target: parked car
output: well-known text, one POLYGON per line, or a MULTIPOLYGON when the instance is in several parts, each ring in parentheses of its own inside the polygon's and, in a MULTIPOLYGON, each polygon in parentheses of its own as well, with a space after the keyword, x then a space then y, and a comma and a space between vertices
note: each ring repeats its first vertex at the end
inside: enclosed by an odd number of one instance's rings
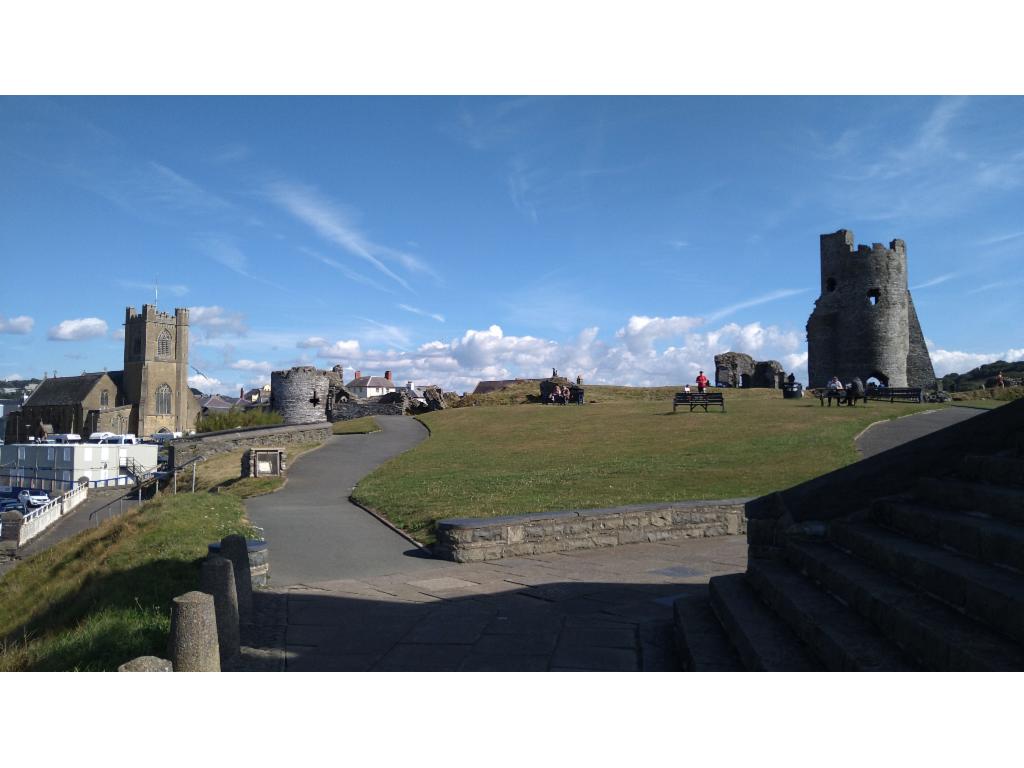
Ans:
POLYGON ((21 490, 18 496, 19 502, 26 503, 31 506, 39 506, 45 504, 50 501, 49 495, 45 491, 31 489, 21 490))
POLYGON ((2 513, 11 510, 22 510, 24 507, 23 503, 19 501, 10 499, 5 499, 0 502, 0 513, 2 513))

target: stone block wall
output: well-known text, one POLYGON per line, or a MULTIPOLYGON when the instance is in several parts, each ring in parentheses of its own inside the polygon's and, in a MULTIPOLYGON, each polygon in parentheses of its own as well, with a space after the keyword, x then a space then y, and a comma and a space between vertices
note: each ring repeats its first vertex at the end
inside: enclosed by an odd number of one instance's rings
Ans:
POLYGON ((494 559, 613 546, 621 544, 745 534, 746 530, 744 511, 745 499, 670 502, 590 510, 565 511, 496 518, 468 519, 449 519, 438 522, 435 555, 458 562, 475 562, 494 559))
POLYGON ((330 424, 308 424, 304 425, 263 427, 240 430, 231 430, 201 434, 175 440, 169 444, 169 466, 179 466, 190 459, 200 455, 207 457, 243 448, 260 447, 280 448, 289 445, 313 442, 324 442, 331 434, 330 424))
POLYGON ((346 421, 366 416, 387 415, 403 415, 404 411, 403 405, 398 403, 355 402, 338 402, 334 404, 332 412, 332 421, 346 421))

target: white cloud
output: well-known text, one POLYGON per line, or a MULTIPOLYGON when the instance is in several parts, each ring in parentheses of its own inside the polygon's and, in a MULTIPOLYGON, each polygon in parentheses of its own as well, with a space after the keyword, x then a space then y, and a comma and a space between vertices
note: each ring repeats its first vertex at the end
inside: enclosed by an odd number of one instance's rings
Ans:
POLYGON ((295 346, 305 349, 315 349, 318 357, 335 361, 348 361, 359 357, 361 353, 359 340, 339 340, 332 343, 324 337, 314 336, 298 342, 295 346))
POLYGON ((116 340, 123 341, 125 337, 125 332, 123 327, 119 327, 110 332, 110 337, 116 340))
POLYGON ((210 394, 216 392, 220 388, 224 386, 222 381, 216 378, 200 374, 197 374, 188 376, 188 382, 189 386, 198 389, 206 394, 210 394))
POLYGON ((7 334, 25 335, 32 331, 34 324, 34 319, 28 316, 18 316, 7 319, 0 315, 0 333, 7 334))
POLYGON ((6 382, 13 381, 22 381, 26 378, 22 374, 18 373, 8 373, 2 380, 6 382))
POLYGON ((703 322, 700 318, 681 316, 675 316, 667 318, 640 316, 631 316, 624 327, 616 333, 616 338, 622 338, 630 352, 634 354, 642 354, 651 350, 655 341, 672 336, 679 336, 698 326, 703 322))
POLYGON ((265 374, 269 374, 275 367, 268 361, 261 361, 259 362, 247 359, 240 359, 228 365, 232 369, 265 374))
POLYGON ((65 341, 74 341, 105 336, 108 331, 108 324, 102 319, 92 317, 85 318, 65 320, 48 330, 48 338, 52 340, 65 341))
POLYGON ((1002 352, 995 352, 981 353, 939 349, 935 348, 933 342, 926 340, 935 373, 940 377, 950 373, 964 373, 981 365, 1001 360, 1008 362, 1015 362, 1024 360, 1024 348, 1020 349, 1012 348, 1002 352))
POLYGON ((231 312, 217 305, 191 307, 189 311, 190 325, 201 328, 207 337, 213 337, 221 335, 246 335, 248 327, 243 314, 239 312, 231 312))

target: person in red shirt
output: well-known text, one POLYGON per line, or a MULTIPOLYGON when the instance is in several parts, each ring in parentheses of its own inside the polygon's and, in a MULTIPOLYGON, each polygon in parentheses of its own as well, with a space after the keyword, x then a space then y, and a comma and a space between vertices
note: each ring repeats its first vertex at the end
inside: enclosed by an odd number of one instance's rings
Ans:
POLYGON ((696 379, 697 388, 699 393, 704 393, 707 386, 709 382, 708 378, 704 374, 702 369, 696 379))

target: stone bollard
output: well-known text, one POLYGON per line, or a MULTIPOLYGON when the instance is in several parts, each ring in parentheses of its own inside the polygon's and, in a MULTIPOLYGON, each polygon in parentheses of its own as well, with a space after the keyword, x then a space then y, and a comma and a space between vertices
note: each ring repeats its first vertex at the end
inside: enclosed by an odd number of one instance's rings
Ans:
POLYGON ((0 539, 7 541, 13 541, 17 544, 20 540, 20 533, 23 522, 23 514, 15 510, 10 510, 0 514, 0 539))
POLYGON ((173 599, 168 653, 175 672, 194 671, 220 671, 220 664, 214 598, 210 595, 202 592, 192 591, 173 599))
POLYGON ((202 562, 200 574, 200 591, 212 595, 214 599, 220 657, 222 666, 237 656, 240 652, 239 610, 232 563, 224 557, 210 556, 202 562))
POLYGON ((222 538, 221 543, 221 556, 231 561, 233 567, 239 615, 242 622, 251 621, 252 611, 252 585, 247 540, 240 535, 236 534, 222 538))
POLYGON ((117 672, 173 672, 173 666, 171 661, 152 656, 141 656, 119 666, 117 672))

